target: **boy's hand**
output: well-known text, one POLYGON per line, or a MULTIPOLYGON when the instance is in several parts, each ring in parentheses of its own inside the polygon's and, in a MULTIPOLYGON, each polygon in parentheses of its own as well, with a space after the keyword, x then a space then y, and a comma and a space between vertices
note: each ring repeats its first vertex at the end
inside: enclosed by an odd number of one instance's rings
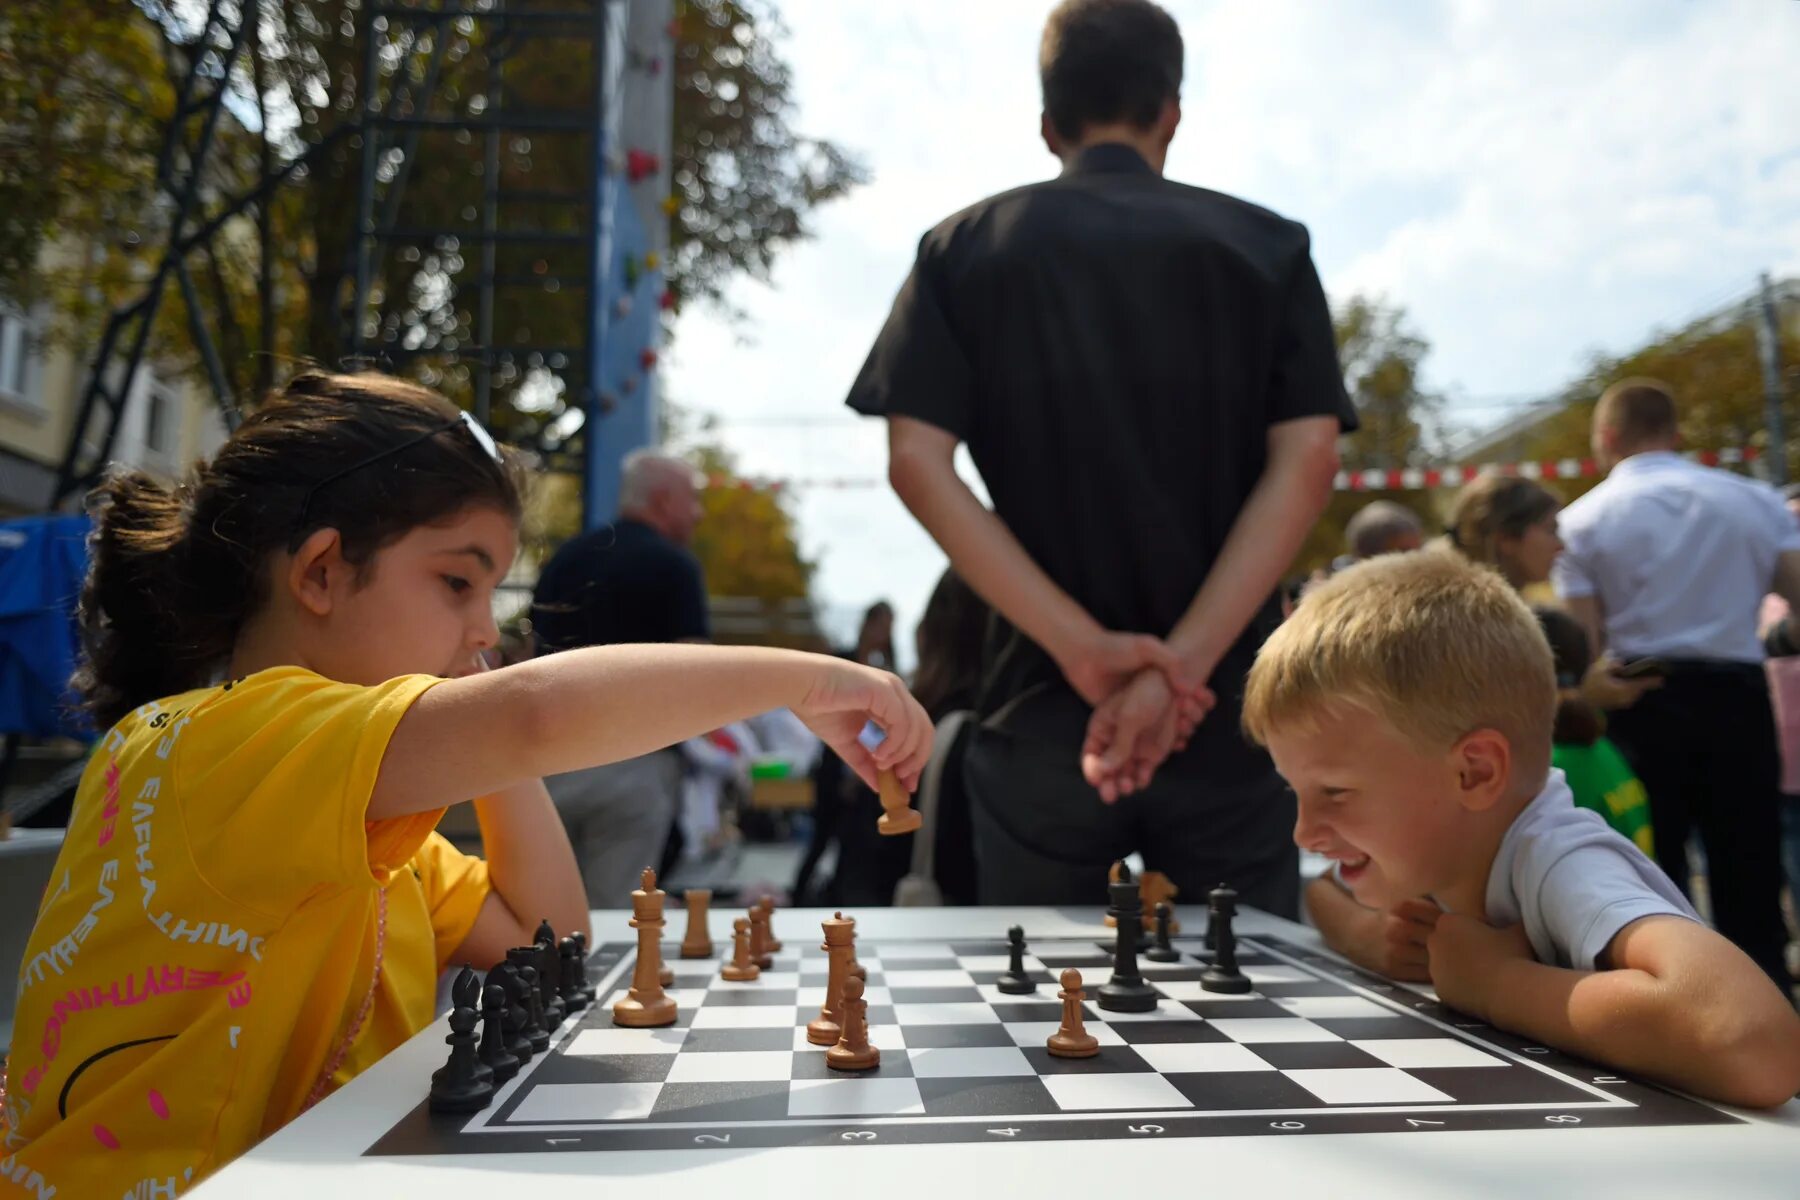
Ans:
POLYGON ((934 725, 900 679, 892 673, 833 658, 819 656, 820 670, 802 702, 792 708, 796 715, 835 752, 872 789, 879 790, 878 772, 892 769, 909 791, 915 790, 931 750, 934 725), (886 738, 871 752, 858 737, 871 720, 885 732, 886 738))
POLYGON ((1427 941, 1431 982, 1443 1003, 1483 1020, 1491 1020, 1498 979, 1503 967, 1514 961, 1533 961, 1533 952, 1521 923, 1499 930, 1471 917, 1452 913, 1441 913, 1427 941))
POLYGON ((1432 960, 1429 949, 1431 935, 1443 913, 1437 906, 1421 899, 1409 899, 1381 912, 1354 957, 1361 963, 1391 978, 1411 982, 1432 982, 1432 960))

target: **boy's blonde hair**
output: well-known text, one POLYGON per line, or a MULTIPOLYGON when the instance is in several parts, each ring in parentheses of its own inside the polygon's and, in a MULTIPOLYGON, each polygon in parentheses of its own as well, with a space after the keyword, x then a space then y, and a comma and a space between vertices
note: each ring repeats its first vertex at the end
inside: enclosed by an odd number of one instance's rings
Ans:
POLYGON ((1292 615, 1263 646, 1250 673, 1243 711, 1244 730, 1261 745, 1274 729, 1307 731, 1334 702, 1358 705, 1382 719, 1424 752, 1441 752, 1472 731, 1491 727, 1508 737, 1519 778, 1539 781, 1548 769, 1557 696, 1552 654, 1537 620, 1517 594, 1496 572, 1439 549, 1378 558, 1349 568, 1308 593, 1292 615))

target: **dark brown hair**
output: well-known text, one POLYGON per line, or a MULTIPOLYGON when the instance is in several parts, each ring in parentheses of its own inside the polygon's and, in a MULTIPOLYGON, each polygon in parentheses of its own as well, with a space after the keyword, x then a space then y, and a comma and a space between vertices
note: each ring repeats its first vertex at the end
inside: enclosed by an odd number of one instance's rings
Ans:
POLYGON ((914 636, 918 660, 912 686, 914 696, 935 722, 958 706, 972 705, 980 677, 983 645, 991 609, 953 569, 946 569, 930 597, 914 636))
POLYGON ((1551 649, 1557 677, 1558 705, 1552 737, 1553 743, 1590 746, 1604 733, 1604 719, 1599 710, 1580 694, 1581 683, 1591 665, 1592 657, 1586 632, 1570 614, 1559 608, 1539 604, 1532 607, 1551 649))
POLYGON ((1608 387, 1597 404, 1594 420, 1598 427, 1612 430, 1616 434, 1619 450, 1630 450, 1671 440, 1677 432, 1677 412, 1673 393, 1666 384, 1650 378, 1627 378, 1608 387))
POLYGON ((149 701, 208 684, 222 672, 244 623, 266 601, 263 570, 270 557, 323 527, 339 530, 345 559, 365 569, 377 551, 417 528, 476 505, 494 508, 520 519, 524 474, 509 454, 499 463, 458 420, 459 408, 425 387, 377 374, 333 375, 309 371, 268 397, 207 463, 203 461, 173 490, 141 471, 112 473, 87 499, 94 523, 79 614, 83 659, 71 683, 84 708, 104 728, 149 701))
POLYGON ((1497 471, 1485 471, 1461 490, 1455 500, 1447 525, 1450 544, 1468 558, 1490 566, 1499 567, 1497 539, 1502 536, 1519 538, 1530 528, 1558 512, 1562 503, 1555 494, 1541 484, 1527 478, 1503 475, 1497 471))
POLYGON ((1170 14, 1149 0, 1065 0, 1048 17, 1041 40, 1039 60, 1044 109, 1053 127, 1064 139, 1077 140, 1088 125, 1124 121, 1145 129, 1155 123, 1165 102, 1178 97, 1183 75, 1184 51, 1180 31, 1170 14))

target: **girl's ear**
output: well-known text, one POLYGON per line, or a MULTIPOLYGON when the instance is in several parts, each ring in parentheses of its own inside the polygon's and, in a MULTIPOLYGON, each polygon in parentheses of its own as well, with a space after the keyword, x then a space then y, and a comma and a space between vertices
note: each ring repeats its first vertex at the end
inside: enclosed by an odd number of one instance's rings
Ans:
POLYGON ((329 615, 332 609, 334 585, 340 584, 343 573, 352 569, 343 557, 340 533, 334 528, 321 528, 310 534, 286 564, 284 579, 289 593, 306 613, 320 618, 329 615))

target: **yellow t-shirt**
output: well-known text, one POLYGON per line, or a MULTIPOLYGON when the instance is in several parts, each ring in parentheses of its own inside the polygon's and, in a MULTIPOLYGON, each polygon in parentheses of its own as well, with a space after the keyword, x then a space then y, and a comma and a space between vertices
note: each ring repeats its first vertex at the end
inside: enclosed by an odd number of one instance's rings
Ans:
POLYGON ((461 854, 432 831, 443 810, 373 823, 363 818, 388 740, 407 708, 438 679, 411 675, 372 688, 344 684, 286 666, 146 705, 124 719, 98 743, 81 784, 67 836, 23 960, 0 1143, 0 1193, 70 1197, 178 1194, 300 1113, 371 993, 381 895, 387 897, 381 968, 362 1027, 323 1091, 348 1080, 432 1020, 436 978, 468 933, 489 890, 486 863, 461 854))

